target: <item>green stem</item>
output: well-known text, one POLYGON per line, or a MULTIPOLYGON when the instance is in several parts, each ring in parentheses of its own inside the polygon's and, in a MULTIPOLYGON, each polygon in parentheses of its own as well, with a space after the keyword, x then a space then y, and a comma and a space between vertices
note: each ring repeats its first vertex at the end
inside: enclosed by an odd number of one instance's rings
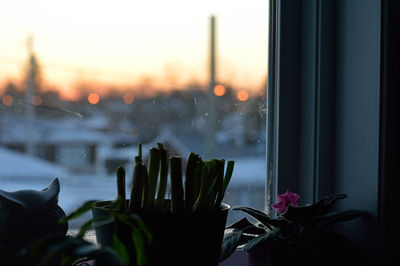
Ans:
POLYGON ((139 210, 142 206, 142 202, 144 186, 147 174, 146 166, 139 162, 135 164, 133 176, 133 181, 131 190, 131 194, 129 204, 129 211, 139 210))
POLYGON ((138 143, 138 156, 142 161, 142 144, 140 143, 138 143))
POLYGON ((125 181, 125 177, 126 173, 124 167, 123 168, 122 166, 117 169, 117 190, 118 194, 117 201, 120 204, 119 209, 120 211, 124 211, 126 207, 126 200, 125 181))
POLYGON ((206 194, 203 205, 208 209, 211 209, 214 205, 218 187, 217 186, 219 182, 218 173, 219 175, 219 160, 213 159, 210 164, 210 169, 209 174, 207 178, 206 194))
POLYGON ((195 172, 194 185, 195 185, 194 190, 193 198, 194 202, 195 203, 199 196, 201 188, 202 183, 202 179, 203 173, 204 163, 200 157, 196 164, 195 172))
POLYGON ((224 172, 225 160, 221 159, 223 160, 217 160, 217 165, 216 182, 215 188, 213 191, 213 201, 214 199, 213 206, 214 208, 218 209, 222 200, 223 196, 223 188, 224 172))
POLYGON ((234 165, 234 161, 228 161, 227 166, 227 168, 225 172, 225 176, 223 180, 222 187, 219 194, 218 193, 218 198, 217 198, 215 207, 219 208, 218 207, 222 202, 224 196, 228 185, 231 179, 233 173, 234 165))
POLYGON ((208 183, 208 177, 210 173, 210 171, 209 162, 207 161, 203 163, 203 165, 200 177, 202 177, 200 179, 201 183, 200 188, 197 199, 194 204, 193 207, 193 211, 196 211, 202 209, 204 206, 204 202, 206 195, 208 183))
POLYGON ((142 163, 142 158, 138 156, 136 156, 135 159, 135 163, 142 163))
POLYGON ((153 208, 155 196, 157 185, 158 176, 160 167, 160 152, 161 151, 156 148, 152 148, 149 152, 148 178, 146 184, 145 188, 144 207, 145 209, 149 210, 153 208))
POLYGON ((195 190, 195 176, 197 161, 199 160, 199 156, 198 155, 194 153, 190 153, 188 160, 186 169, 185 186, 185 210, 190 211, 192 211, 193 206, 194 202, 195 190))
POLYGON ((171 211, 174 212, 182 212, 184 209, 184 199, 182 180, 182 159, 179 157, 173 157, 170 159, 171 175, 171 211))
POLYGON ((169 155, 167 150, 165 149, 163 144, 159 143, 158 142, 158 146, 160 150, 160 179, 156 203, 156 208, 161 209, 164 205, 164 201, 167 187, 168 179, 168 171, 169 155))

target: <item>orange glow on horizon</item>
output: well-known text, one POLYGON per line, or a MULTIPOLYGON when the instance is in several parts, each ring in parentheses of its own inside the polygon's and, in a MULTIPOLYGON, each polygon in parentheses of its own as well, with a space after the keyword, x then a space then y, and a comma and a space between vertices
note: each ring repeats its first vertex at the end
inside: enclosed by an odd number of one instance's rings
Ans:
POLYGON ((222 85, 216 85, 214 88, 214 94, 217 96, 221 96, 225 95, 226 91, 225 87, 222 85))
POLYGON ((2 96, 2 103, 6 106, 11 106, 13 103, 13 97, 9 95, 6 95, 2 96))
POLYGON ((123 96, 123 100, 125 104, 129 104, 133 103, 134 99, 134 97, 133 93, 129 92, 127 94, 126 92, 123 96))
POLYGON ((209 19, 211 14, 216 17, 216 38, 223 41, 217 43, 218 56, 222 59, 221 67, 217 67, 217 76, 220 83, 227 84, 232 88, 246 88, 251 92, 264 89, 267 71, 268 40, 264 30, 268 28, 268 1, 258 0, 249 2, 244 10, 241 2, 225 0, 215 1, 207 0, 195 5, 180 1, 134 1, 118 0, 114 2, 89 0, 53 1, 48 0, 40 1, 39 6, 35 1, 28 0, 8 1, 1 8, 0 24, 8 25, 0 30, 1 47, 0 52, 0 91, 4 92, 9 80, 15 80, 17 85, 24 84, 28 61, 26 39, 30 34, 32 38, 30 49, 34 52, 40 67, 42 83, 56 90, 64 101, 86 101, 92 87, 103 101, 110 91, 117 89, 120 94, 137 88, 138 93, 134 92, 135 100, 143 94, 154 95, 160 91, 168 93, 172 89, 199 86, 209 91, 209 19), (103 88, 90 85, 93 83, 100 84, 103 88), (236 19, 239 13, 243 15, 243 19, 236 19), (97 12, 92 12, 95 5, 97 12))
POLYGON ((242 101, 247 101, 249 97, 249 93, 245 90, 240 90, 239 92, 238 90, 237 97, 238 100, 244 102, 242 101))
POLYGON ((42 104, 43 102, 42 98, 40 96, 36 95, 32 98, 32 103, 33 105, 38 106, 42 104))
POLYGON ((60 89, 59 91, 60 93, 60 97, 62 100, 69 101, 76 101, 80 99, 81 98, 81 94, 80 96, 79 93, 69 90, 60 89))
POLYGON ((90 93, 88 96, 88 101, 89 103, 94 105, 99 103, 100 99, 100 96, 96 93, 90 93))

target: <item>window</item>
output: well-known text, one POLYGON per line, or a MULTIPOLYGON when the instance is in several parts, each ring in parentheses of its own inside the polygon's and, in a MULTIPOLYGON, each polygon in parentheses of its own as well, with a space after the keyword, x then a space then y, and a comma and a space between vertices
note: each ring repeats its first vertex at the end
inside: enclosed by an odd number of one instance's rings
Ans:
POLYGON ((341 231, 360 248, 365 265, 372 265, 395 261, 390 243, 396 233, 393 224, 395 195, 398 168, 393 165, 398 146, 393 125, 397 124, 398 108, 394 107, 398 101, 397 87, 398 59, 398 32, 394 29, 397 21, 398 5, 396 1, 278 1, 271 5, 272 30, 270 64, 268 97, 275 99, 273 106, 268 106, 269 124, 274 123, 274 127, 269 128, 268 164, 274 183, 271 189, 274 193, 281 193, 288 189, 300 192, 302 203, 309 203, 332 193, 345 193, 349 196, 337 210, 352 209, 364 210, 367 214, 364 218, 341 225, 337 230, 341 231))
MULTIPOLYGON (((143 143, 145 150, 159 142, 167 143, 174 155, 187 156, 189 151, 197 152, 204 158, 218 157, 236 161, 234 175, 225 200, 230 205, 248 205, 262 209, 265 203, 266 154, 266 98, 268 35, 268 1, 201 1, 114 1, 35 1, 20 1, 0 4, 0 23, 7 26, 1 28, 0 78, 0 150, 2 157, 0 176, 0 189, 11 191, 30 188, 39 189, 44 187, 57 175, 61 183, 60 205, 68 213, 87 199, 112 199, 116 197, 115 169, 120 163, 125 166, 130 178, 138 142, 143 143), (214 55, 215 65, 212 61, 210 39, 212 22, 215 30, 214 55), (24 171, 11 165, 26 165, 24 171)), ((228 223, 237 219, 237 214, 233 212, 228 223)))

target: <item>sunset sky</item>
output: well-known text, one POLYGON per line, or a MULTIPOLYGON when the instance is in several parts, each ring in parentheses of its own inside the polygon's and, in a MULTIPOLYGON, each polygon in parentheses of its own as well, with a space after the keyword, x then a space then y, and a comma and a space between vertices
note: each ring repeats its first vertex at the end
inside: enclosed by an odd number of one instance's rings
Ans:
POLYGON ((33 48, 43 69, 43 78, 47 85, 60 89, 64 97, 73 97, 79 84, 96 84, 94 90, 104 87, 132 87, 151 81, 154 87, 171 88, 195 81, 206 84, 208 78, 209 30, 210 16, 215 14, 217 21, 217 81, 230 84, 236 88, 254 91, 262 88, 265 82, 267 70, 268 0, 204 0, 200 1, 188 0, 149 0, 145 1, 129 0, 14 0, 0 2, 0 90, 8 80, 22 83, 23 70, 28 58, 26 41, 29 35, 33 36, 33 48))

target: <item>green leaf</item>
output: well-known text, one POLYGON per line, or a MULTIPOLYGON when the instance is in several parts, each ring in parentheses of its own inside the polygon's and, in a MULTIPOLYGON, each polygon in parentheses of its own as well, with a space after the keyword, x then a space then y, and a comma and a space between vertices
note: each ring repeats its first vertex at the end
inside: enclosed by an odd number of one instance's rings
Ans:
POLYGON ((81 227, 76 237, 82 239, 87 231, 91 228, 92 228, 94 222, 93 219, 89 219, 91 220, 86 221, 81 227))
POLYGON ((152 240, 152 236, 150 232, 143 221, 140 217, 135 215, 135 221, 137 224, 139 228, 144 235, 144 236, 148 243, 150 243, 152 240))
POLYGON ((219 260, 220 262, 231 256, 238 246, 242 237, 243 233, 240 229, 239 231, 235 231, 224 235, 223 241, 222 244, 221 252, 219 260))
POLYGON ((86 202, 80 207, 65 218, 61 220, 60 219, 60 223, 64 223, 68 221, 68 220, 72 220, 77 218, 81 216, 83 214, 92 209, 93 205, 94 207, 96 202, 91 200, 86 202))
POLYGON ((268 242, 273 240, 281 233, 281 229, 279 228, 275 230, 264 234, 257 237, 248 241, 244 246, 243 249, 248 252, 261 245, 268 243, 268 242))
POLYGON ((331 208, 338 200, 343 199, 347 197, 347 195, 342 193, 343 194, 337 194, 330 196, 325 197, 321 199, 316 203, 311 205, 305 206, 295 206, 289 205, 287 210, 282 216, 288 220, 292 221, 297 223, 304 224, 308 223, 312 218, 326 214, 331 208))
POLYGON ((347 211, 331 213, 323 216, 317 217, 310 221, 310 225, 316 225, 318 231, 321 231, 329 227, 338 222, 343 222, 358 218, 359 217, 365 214, 365 212, 363 211, 351 210, 347 210, 347 211))
POLYGON ((132 242, 135 249, 137 265, 142 266, 140 265, 145 265, 147 260, 145 252, 145 244, 146 240, 151 240, 151 235, 145 226, 140 217, 136 215, 131 215, 125 214, 118 216, 118 220, 125 224, 130 228, 130 232, 128 232, 131 236, 132 242))
POLYGON ((249 234, 256 236, 264 234, 268 232, 274 231, 269 229, 268 229, 265 227, 251 226, 249 226, 241 230, 244 232, 242 233, 249 234))
POLYGON ((125 244, 120 241, 116 234, 113 234, 113 239, 112 246, 115 251, 118 255, 120 259, 125 263, 123 264, 129 265, 131 261, 129 254, 129 252, 126 247, 125 244))
POLYGON ((64 262, 70 262, 75 261, 81 257, 89 257, 93 258, 100 250, 97 246, 82 239, 75 238, 70 236, 50 236, 43 242, 40 241, 35 243, 35 246, 39 245, 41 250, 36 250, 36 254, 40 256, 40 261, 37 265, 49 265, 50 261, 59 256, 60 256, 64 262))
POLYGON ((144 236, 149 243, 152 239, 152 236, 150 232, 144 223, 141 217, 135 214, 129 213, 125 213, 123 214, 118 215, 118 220, 119 220, 130 226, 133 229, 139 229, 144 235, 144 236))
POLYGON ((132 230, 131 233, 132 242, 134 243, 136 254, 136 261, 138 266, 140 266, 145 265, 147 260, 146 258, 145 249, 145 245, 144 241, 143 236, 140 232, 136 230, 132 230))
POLYGON ((243 218, 237 222, 234 223, 227 227, 227 229, 232 229, 241 230, 247 227, 252 226, 257 226, 252 223, 246 218, 243 218))
POLYGON ((271 224, 271 222, 273 219, 271 218, 265 213, 253 208, 249 207, 240 206, 236 206, 231 209, 233 210, 240 210, 248 214, 256 219, 261 223, 268 228, 272 230, 273 228, 271 224))
POLYGON ((271 231, 264 226, 265 225, 260 224, 261 226, 256 225, 250 222, 247 218, 244 218, 239 221, 231 225, 226 228, 228 230, 233 230, 235 231, 240 230, 244 232, 244 233, 256 235, 264 234, 266 232, 271 231))
POLYGON ((114 216, 103 216, 99 217, 95 217, 89 220, 82 225, 79 232, 76 237, 79 238, 83 238, 86 232, 90 229, 95 229, 99 227, 107 225, 113 223, 115 220, 114 216))
POLYGON ((230 181, 233 173, 234 167, 235 162, 233 161, 228 161, 227 166, 227 168, 225 172, 225 175, 223 183, 223 192, 224 194, 230 181))

